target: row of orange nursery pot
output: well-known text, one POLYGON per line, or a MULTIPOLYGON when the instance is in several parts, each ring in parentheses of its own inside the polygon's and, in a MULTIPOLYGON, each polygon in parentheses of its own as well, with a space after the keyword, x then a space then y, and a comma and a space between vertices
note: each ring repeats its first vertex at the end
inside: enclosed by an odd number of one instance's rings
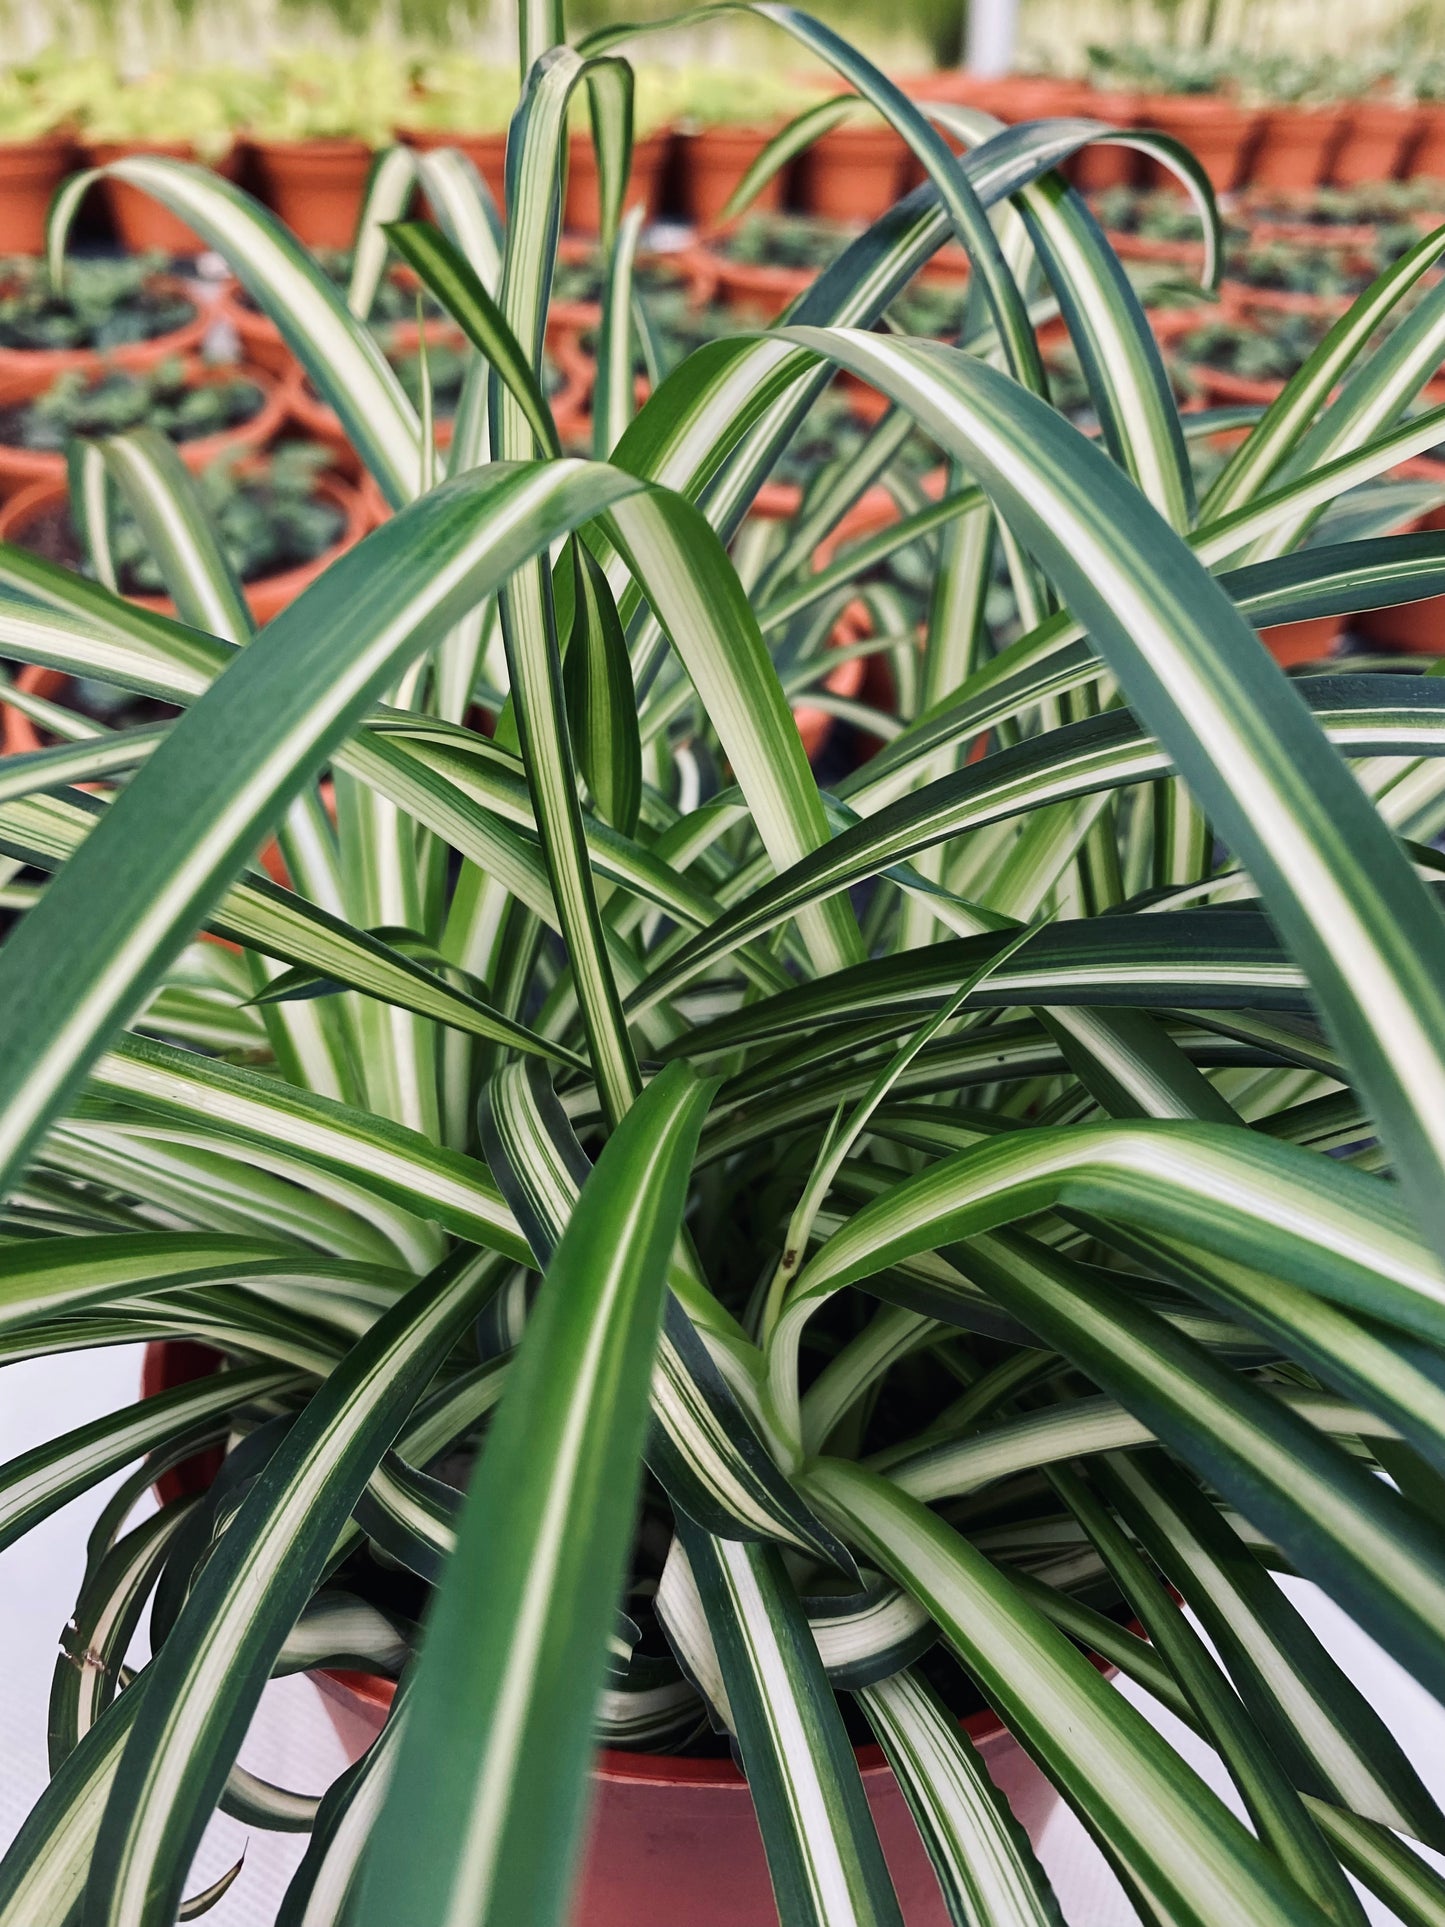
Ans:
MULTIPOLYGON (((247 139, 212 165, 258 194, 308 247, 341 248, 351 243, 374 153, 365 142, 344 138, 287 141, 247 139)), ((778 128, 772 124, 655 130, 635 142, 628 205, 643 205, 649 221, 671 212, 704 229, 718 221, 732 193, 778 128)), ((823 134, 804 157, 772 178, 753 203, 766 210, 788 203, 827 219, 873 220, 892 205, 912 177, 911 156, 892 129, 860 121, 823 134)), ((196 161, 196 152, 182 142, 106 143, 83 147, 57 136, 23 146, 0 143, 0 256, 41 252, 46 209, 57 185, 79 164, 100 166, 136 154, 196 161)), ((100 188, 114 236, 127 251, 195 255, 202 243, 187 225, 148 194, 112 178, 100 188)), ((505 207, 505 134, 403 128, 399 137, 420 151, 456 147, 477 167, 501 209, 505 207)), ((595 155, 589 135, 577 132, 570 140, 563 227, 580 235, 598 231, 600 203, 595 155)))
MULTIPOLYGON (((1343 185, 1419 176, 1445 178, 1445 103, 1412 103, 1369 95, 1316 106, 1287 103, 1253 105, 1227 92, 1182 93, 1105 90, 1083 80, 1014 75, 988 80, 958 76, 949 87, 953 96, 1009 122, 1054 116, 1084 115, 1122 126, 1147 128, 1179 139, 1195 153, 1219 192, 1250 187, 1305 191, 1327 183, 1343 185)), ((1163 179, 1154 166, 1124 147, 1100 145, 1090 149, 1075 162, 1076 180, 1091 189, 1163 179)))
MULTIPOLYGON (((1320 106, 1250 106, 1227 94, 1129 93, 1099 89, 1082 80, 1016 75, 988 80, 957 73, 904 77, 910 95, 982 108, 1009 122, 1058 115, 1081 115, 1172 134, 1193 149, 1220 191, 1251 187, 1300 193, 1325 182, 1381 181, 1405 175, 1445 177, 1445 103, 1408 104, 1372 97, 1320 106)), ((350 240, 374 151, 367 140, 343 137, 284 139, 246 135, 212 163, 258 192, 309 246, 342 247, 350 240)), ((776 114, 756 120, 649 127, 635 142, 630 198, 654 217, 670 213, 705 228, 717 221, 736 186, 783 120, 776 114)), ((919 174, 902 139, 870 113, 861 113, 819 137, 800 159, 774 176, 756 203, 766 209, 786 204, 827 219, 876 219, 919 174)), ((0 143, 0 254, 39 250, 47 199, 68 170, 83 161, 99 165, 136 152, 197 159, 195 148, 181 141, 78 143, 53 133, 31 143, 0 143)), ((149 197, 115 180, 103 188, 116 234, 125 246, 185 254, 200 245, 180 220, 149 197)), ((402 123, 396 136, 421 150, 454 145, 469 156, 503 206, 505 133, 402 123)), ((598 222, 597 172, 589 136, 577 130, 571 141, 564 224, 572 232, 595 232, 598 222)), ((1090 189, 1159 178, 1156 165, 1121 145, 1095 145, 1073 162, 1075 178, 1090 189)))
MULTIPOLYGON (((336 538, 328 549, 306 562, 246 584, 247 598, 258 621, 273 617, 333 557, 384 513, 336 417, 311 390, 276 329, 231 283, 211 292, 209 309, 194 283, 158 273, 150 285, 172 305, 174 326, 142 340, 123 343, 104 356, 85 349, 0 350, 0 537, 55 554, 67 520, 64 453, 22 447, 4 439, 13 411, 61 379, 104 382, 117 371, 142 378, 168 365, 193 383, 241 382, 256 392, 252 411, 222 433, 178 443, 183 459, 196 471, 228 458, 244 476, 258 470, 267 449, 292 434, 326 450, 327 465, 315 488, 336 512, 336 538), (239 344, 240 361, 216 364, 200 358, 207 334, 216 322, 239 344)), ((700 242, 673 256, 649 256, 644 266, 708 326, 731 306, 743 314, 772 313, 797 294, 815 269, 742 267, 717 243, 700 242)), ((591 341, 601 313, 591 299, 558 298, 549 316, 548 339, 554 411, 567 444, 586 445, 592 382, 591 341)), ((1357 617, 1350 627, 1375 645, 1402 652, 1445 653, 1445 597, 1357 617)), ((1198 405, 1267 404, 1283 385, 1193 364, 1180 370, 1198 405)), ((1318 659, 1339 643, 1343 624, 1326 620, 1264 631, 1264 640, 1280 660, 1290 664, 1318 659)), ((388 353, 414 352, 423 336, 432 362, 461 343, 450 323, 438 319, 391 325, 388 353)), ((886 699, 882 661, 852 657, 826 683, 835 698, 886 699)), ((875 486, 851 514, 828 548, 868 535, 899 512, 889 490, 875 486)), ((1220 310, 1160 310, 1155 322, 1168 358, 1187 360, 1191 331, 1220 310)), ((798 511, 798 489, 772 481, 759 492, 757 515, 785 519, 798 511)), ((833 728, 828 711, 799 706, 799 725, 811 754, 820 753, 833 728)), ((37 746, 30 720, 11 707, 3 711, 4 747, 10 751, 37 746)), ((845 610, 833 641, 842 647, 868 633, 862 604, 845 610)), ((563 265, 585 276, 594 251, 585 241, 563 241, 563 265)), ((848 405, 866 420, 877 416, 877 397, 853 384, 847 390, 848 405)), ((1445 465, 1420 460, 1409 469, 1416 478, 1445 486, 1445 465)), ((44 695, 51 680, 47 671, 28 671, 20 687, 44 695)), ((1445 510, 1433 510, 1413 526, 1445 527, 1445 510)), ((166 597, 138 593, 141 604, 169 611, 166 597)), ((1250 324, 1249 306, 1225 302, 1250 324)), ((930 491, 942 484, 939 470, 925 480, 930 491)), ((439 440, 445 443, 448 423, 438 418, 439 440)))

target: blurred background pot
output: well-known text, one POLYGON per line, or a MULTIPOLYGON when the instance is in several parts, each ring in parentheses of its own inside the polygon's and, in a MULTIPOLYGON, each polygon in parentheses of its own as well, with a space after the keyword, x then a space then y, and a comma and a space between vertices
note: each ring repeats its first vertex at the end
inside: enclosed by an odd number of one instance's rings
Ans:
POLYGON ((26 141, 0 141, 0 255, 39 254, 44 250, 45 216, 51 197, 73 162, 72 142, 58 133, 26 141))
POLYGON ((342 249, 352 244, 372 158, 371 150, 363 140, 316 138, 297 140, 256 139, 252 142, 266 199, 277 214, 307 247, 342 249))
POLYGON ((1267 113, 1250 170, 1250 185, 1289 191, 1308 191, 1327 179, 1346 123, 1345 108, 1340 104, 1316 107, 1282 106, 1267 113))
MULTIPOLYGON (((600 231, 600 198, 596 155, 589 133, 573 133, 570 140, 563 226, 570 232, 592 235, 600 231)), ((661 205, 663 178, 671 140, 670 130, 663 129, 638 139, 633 144, 631 174, 624 207, 642 206, 649 223, 657 218, 661 205)))
MULTIPOLYGON (((119 242, 129 253, 155 252, 187 258, 203 252, 207 244, 182 220, 154 196, 119 179, 106 178, 100 186, 119 242)), ((103 167, 133 156, 170 158, 194 163, 201 157, 189 142, 94 142, 87 147, 87 158, 92 166, 103 167)), ((234 178, 237 170, 234 149, 211 165, 225 178, 234 178)))

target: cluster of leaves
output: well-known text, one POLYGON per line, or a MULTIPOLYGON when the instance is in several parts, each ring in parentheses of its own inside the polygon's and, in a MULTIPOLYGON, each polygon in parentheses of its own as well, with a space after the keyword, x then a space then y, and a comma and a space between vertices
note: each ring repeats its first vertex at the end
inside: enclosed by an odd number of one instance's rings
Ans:
POLYGON ((1413 219, 1418 224, 1435 225, 1431 217, 1440 211, 1442 192, 1438 183, 1425 179, 1319 188, 1304 201, 1296 194, 1273 200, 1263 191, 1251 195, 1249 203, 1250 219, 1287 222, 1291 227, 1316 226, 1322 229, 1402 224, 1413 219))
POLYGON ((1321 105, 1354 99, 1387 88, 1404 98, 1425 92, 1430 64, 1404 51, 1375 48, 1363 56, 1334 51, 1301 53, 1232 45, 1223 39, 1200 42, 1187 40, 1125 41, 1089 48, 1089 67, 1096 86, 1168 94, 1228 93, 1252 104, 1321 105))
POLYGON ((1308 315, 1285 313, 1264 318, 1216 316, 1184 335, 1177 346, 1177 359, 1185 365, 1201 364, 1252 379, 1283 382, 1298 372, 1318 346, 1325 331, 1324 323, 1308 315))
MULTIPOLYGON (((227 457, 208 464, 197 479, 199 497, 217 534, 224 558, 239 582, 250 583, 308 563, 331 548, 342 535, 343 512, 317 488, 331 456, 327 450, 299 442, 287 442, 241 469, 227 457)), ((171 583, 156 557, 149 532, 124 500, 114 504, 107 536, 116 577, 128 591, 151 595, 168 593, 171 583)))
POLYGON ((746 216, 732 229, 713 244, 731 260, 749 266, 784 268, 815 273, 830 264, 842 251, 850 237, 848 229, 831 220, 787 214, 755 213, 746 216))
POLYGON ((75 62, 70 73, 75 131, 86 140, 100 143, 157 142, 191 146, 202 160, 217 162, 229 151, 237 132, 255 121, 267 98, 267 80, 261 69, 203 62, 185 62, 135 75, 120 71, 112 60, 98 55, 75 62))
POLYGON ((68 51, 56 45, 37 57, 0 68, 0 140, 16 144, 39 139, 71 127, 78 120, 89 94, 89 71, 85 63, 75 61, 68 51))
MULTIPOLYGON (((559 304, 583 305, 600 310, 607 286, 609 266, 606 256, 597 248, 584 247, 566 252, 558 261, 552 285, 552 301, 559 304)), ((638 259, 632 283, 637 297, 649 305, 691 293, 691 285, 684 269, 665 255, 649 254, 638 259)))
POLYGON ((195 304, 172 284, 158 281, 164 259, 156 256, 137 256, 113 260, 87 259, 70 264, 58 289, 43 263, 28 257, 13 257, 0 264, 0 347, 25 350, 88 348, 101 352, 175 331, 193 320, 195 304))
MULTIPOLYGON (((1353 531, 1310 548, 1325 509, 1440 439, 1444 411, 1410 413, 1445 351, 1444 233, 1427 234, 1321 337, 1277 400, 1258 416, 1180 415, 1147 317, 1097 225, 1057 171, 1086 137, 1076 122, 1004 130, 940 109, 942 132, 830 30, 786 6, 758 10, 822 56, 909 140, 929 179, 849 242, 774 328, 707 342, 638 407, 625 80, 612 35, 563 46, 562 20, 522 9, 522 103, 506 232, 455 157, 388 154, 374 180, 348 301, 266 213, 223 183, 158 161, 128 161, 118 177, 157 194, 223 254, 299 355, 395 513, 255 633, 205 503, 171 449, 143 431, 78 463, 77 514, 100 472, 131 505, 180 612, 177 622, 13 549, 0 551, 0 647, 185 712, 172 724, 61 739, 0 771, 0 847, 16 921, 0 951, 0 1344, 11 1354, 185 1336, 225 1361, 215 1378, 62 1435, 0 1473, 0 1544, 114 1471, 51 1711, 55 1778, 0 1867, 0 1926, 170 1927, 211 1811, 313 1834, 286 1904, 288 1922, 553 1927, 566 1917, 596 1742, 737 1744, 787 1927, 897 1927, 898 1908, 849 1741, 870 1731, 897 1772, 955 1919, 1030 1926, 1057 1915, 1048 1884, 955 1714, 988 1703, 1103 1843, 1148 1918, 1172 1927, 1358 1927, 1361 1878, 1413 1927, 1439 1922, 1445 1886, 1413 1845, 1445 1847, 1445 1820, 1396 1740, 1274 1583, 1287 1570, 1318 1582, 1428 1688, 1445 1692, 1445 948, 1430 844, 1445 825, 1445 681, 1331 671, 1290 683, 1255 627, 1445 593, 1445 537, 1353 531), (602 149, 608 278, 588 462, 563 459, 541 378, 571 99, 590 87, 602 149), (319 1806, 234 1770, 250 1715, 274 1672, 315 1664, 404 1674, 396 1710, 368 1757, 319 1806), (386 229, 474 345, 440 480, 421 419, 360 319, 382 267, 381 224, 420 182, 443 230, 386 229), (874 386, 882 417, 841 455, 828 442, 791 521, 748 514, 838 370, 874 386), (938 248, 968 252, 973 292, 960 342, 939 345, 880 325, 938 248), (1247 1825, 1095 1669, 1107 1659, 1206 1738, 1234 1783, 1247 1825), (809 771, 789 702, 831 704, 886 746, 826 787, 809 771), (887 714, 821 688, 856 602, 893 676, 887 714), (127 1523, 157 1469, 222 1436, 232 1446, 210 1493, 127 1523), (1087 393, 1081 427, 1051 406, 1035 324, 1062 311, 1087 393), (843 518, 882 481, 899 514, 833 551, 843 518), (147 1599, 156 1656, 117 1692, 118 1659, 147 1599), (1201 492, 1188 440, 1247 430, 1201 492), (903 457, 925 437, 945 468, 936 500, 903 457), (292 888, 246 866, 273 836, 292 888)), ((1183 172, 1204 219, 1211 281, 1221 228, 1206 181, 1175 145, 1145 134, 1144 151, 1183 172)))
POLYGON ((17 431, 9 438, 35 450, 63 450, 76 436, 102 436, 150 425, 173 441, 184 442, 213 436, 253 418, 264 402, 263 391, 245 376, 226 376, 222 370, 199 369, 170 357, 149 371, 134 373, 111 369, 93 375, 76 370, 60 376, 41 396, 17 409, 17 431))

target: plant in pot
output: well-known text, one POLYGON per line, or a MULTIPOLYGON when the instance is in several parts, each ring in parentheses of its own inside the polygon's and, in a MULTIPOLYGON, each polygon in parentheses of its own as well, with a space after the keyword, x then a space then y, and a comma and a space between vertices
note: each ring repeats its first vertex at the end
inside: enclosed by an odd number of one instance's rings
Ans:
MULTIPOLYGON (((1109 122, 1125 127, 1141 125, 1141 100, 1135 75, 1118 60, 1119 48, 1109 44, 1091 44, 1087 49, 1089 89, 1089 101, 1083 111, 1109 122)), ((1097 143, 1084 149, 1069 165, 1069 173, 1076 186, 1094 193, 1135 184, 1139 171, 1139 157, 1128 145, 1097 143)))
POLYGON ((1356 294, 1374 278, 1373 262, 1363 249, 1358 256, 1343 256, 1336 250, 1302 248, 1292 242, 1264 240, 1231 250, 1227 257, 1221 295, 1225 306, 1249 313, 1297 313, 1321 316, 1337 315, 1349 307, 1356 294))
POLYGON ((342 249, 351 245, 362 204, 373 152, 387 143, 406 110, 406 74, 394 51, 379 45, 344 54, 312 49, 275 55, 264 91, 247 128, 247 138, 256 156, 265 198, 301 241, 311 246, 342 249))
MULTIPOLYGON (((682 197, 684 212, 697 228, 706 231, 716 226, 747 173, 778 129, 824 96, 778 74, 755 68, 697 65, 677 76, 677 105, 681 134, 682 197)), ((787 169, 774 172, 750 203, 757 212, 775 212, 783 206, 787 169)))
MULTIPOLYGON (((403 267, 393 264, 376 277, 364 303, 366 320, 392 343, 416 336, 418 329, 430 339, 453 333, 434 298, 403 267)), ((228 287, 222 303, 221 314, 235 333, 245 359, 280 375, 293 375, 297 364, 278 326, 239 282, 228 287)), ((312 249, 312 258, 338 290, 350 291, 356 265, 356 254, 351 248, 337 249, 312 249)))
MULTIPOLYGON (((1189 145, 1218 192, 1233 190, 1246 175, 1250 156, 1261 121, 1260 110, 1241 101, 1230 56, 1213 47, 1132 44, 1113 49, 1111 64, 1117 83, 1137 93, 1140 121, 1189 145)), ((1166 184, 1169 176, 1150 162, 1145 175, 1166 184)))
POLYGON ((43 250, 46 208, 71 162, 74 104, 66 63, 51 53, 27 63, 0 68, 0 255, 35 255, 43 250))
POLYGON ((1166 261, 1192 265, 1203 260, 1204 242, 1199 217, 1189 200, 1175 191, 1116 187, 1105 191, 1098 198, 1094 210, 1119 258, 1166 261))
POLYGON ((1412 88, 1418 108, 1419 123, 1415 140, 1409 154, 1409 167, 1412 174, 1436 183, 1445 183, 1445 55, 1438 52, 1419 63, 1411 75, 1412 88))
POLYGON ((1210 400, 1221 404, 1272 402, 1318 347, 1325 324, 1312 315, 1285 312, 1249 318, 1220 315, 1182 334, 1173 346, 1173 355, 1185 377, 1210 400))
POLYGON ((839 100, 839 119, 812 138, 797 166, 797 195, 800 206, 817 219, 846 224, 875 221, 900 197, 911 172, 910 152, 889 120, 873 111, 865 99, 851 100, 846 92, 839 100))
POLYGON ((41 393, 60 375, 75 371, 94 373, 106 366, 138 371, 201 347, 207 320, 193 293, 183 283, 165 274, 161 257, 146 256, 119 261, 83 260, 67 264, 63 277, 53 277, 41 262, 17 256, 0 264, 0 377, 9 392, 41 393))
MULTIPOLYGON (((364 520, 358 495, 333 473, 328 447, 291 440, 262 455, 237 453, 216 458, 195 476, 195 500, 226 567, 240 589, 255 621, 269 621, 364 531, 364 520)), ((105 577, 134 602, 168 615, 176 611, 171 579, 156 557, 143 506, 108 489, 107 523, 103 534, 104 569, 79 524, 63 481, 35 483, 0 508, 0 539, 90 577, 105 577)), ((158 441, 149 441, 152 457, 158 441)))
MULTIPOLYGON (((390 343, 385 354, 412 406, 420 411, 426 394, 432 417, 436 447, 448 448, 474 358, 466 338, 454 332, 429 337, 425 343, 390 343)), ((290 411, 303 436, 325 448, 341 471, 351 478, 362 472, 362 463, 337 412, 321 399, 311 382, 303 378, 294 385, 289 396, 290 411)), ((592 379, 591 367, 581 367, 569 356, 560 360, 547 356, 542 363, 541 381, 564 442, 580 434, 582 416, 592 379)))
MULTIPOLYGON (((1099 231, 1053 171, 1079 137, 1047 123, 958 160, 868 63, 798 12, 767 16, 888 111, 932 182, 842 256, 790 324, 703 347, 633 412, 625 239, 609 290, 592 462, 563 460, 538 380, 567 94, 616 57, 616 34, 553 50, 562 22, 524 9, 522 163, 499 279, 415 225, 394 236, 495 370, 489 410, 463 409, 441 481, 395 371, 290 236, 225 183, 152 162, 144 175, 276 313, 396 512, 256 634, 192 484, 164 447, 122 438, 101 452, 148 533, 180 618, 166 621, 43 558, 0 549, 0 645, 10 657, 145 690, 185 711, 174 725, 66 741, 0 774, 0 843, 31 895, 0 950, 3 1339, 13 1357, 137 1339, 210 1347, 217 1373, 170 1354, 169 1389, 0 1471, 0 1516, 11 1539, 114 1471, 51 1710, 54 1778, 0 1866, 0 1922, 171 1923, 215 1805, 313 1828, 286 1910, 355 1927, 548 1926, 569 1918, 612 1923, 797 1923, 1055 1919, 1056 1903, 1025 1834, 1058 1788, 1151 1918, 1198 1927, 1315 1927, 1362 1917, 1347 1873, 1419 1921, 1441 1910, 1445 1820, 1381 1717, 1305 1624, 1276 1570, 1317 1581, 1433 1693, 1445 1689, 1445 1545, 1440 1537, 1445 942, 1416 862, 1442 822, 1440 681, 1366 675, 1286 680, 1255 626, 1438 591, 1445 547, 1431 534, 1302 549, 1323 506, 1443 436, 1407 411, 1445 348, 1445 294, 1431 286, 1399 330, 1332 329, 1199 498, 1153 338, 1099 231), (775 665, 792 623, 823 622, 888 548, 933 544, 926 629, 888 747, 824 794, 809 772, 775 665), (305 1664, 373 1742, 320 1808, 232 1769, 271 1674, 305 1664), (839 366, 887 392, 894 408, 755 567, 748 504, 839 366), (1085 436, 1047 404, 1023 291, 981 212, 1010 195, 1067 307, 1102 433, 1085 436), (989 319, 964 349, 872 331, 935 247, 968 245, 989 319), (948 457, 945 492, 820 570, 815 551, 916 427, 948 457), (1245 1824, 1102 1673, 1134 1678, 1218 1749, 1251 1822, 1245 1824), (221 1442, 222 1463, 131 1525, 147 1483, 221 1442), (154 1657, 122 1675, 129 1630, 155 1584, 154 1657), (998 561, 1019 634, 996 654, 988 589, 998 561), (291 888, 247 866, 277 835, 291 888)), ((1367 297, 1375 319, 1426 277, 1442 244, 1430 236, 1367 297)))
POLYGON ((1364 249, 1374 247, 1378 229, 1402 227, 1409 222, 1416 227, 1435 227, 1444 194, 1430 183, 1381 181, 1347 187, 1323 188, 1303 202, 1270 194, 1249 195, 1245 203, 1244 218, 1252 234, 1262 240, 1296 243, 1301 246, 1364 249))
POLYGON ((59 377, 49 389, 34 397, 22 394, 6 403, 0 381, 0 497, 39 481, 63 481, 68 447, 78 438, 118 434, 147 424, 177 444, 187 465, 198 470, 224 454, 261 449, 276 435, 286 417, 288 401, 276 380, 261 370, 191 358, 172 358, 144 371, 103 368, 94 375, 74 371, 59 377))
MULTIPOLYGON (((206 164, 227 173, 234 169, 236 131, 259 113, 263 92, 259 79, 235 68, 160 69, 137 78, 122 80, 114 71, 101 66, 80 112, 79 126, 89 160, 99 166, 133 153, 159 155, 206 164)), ((112 179, 106 183, 106 201, 118 239, 127 252, 193 256, 201 247, 195 233, 140 191, 112 179)))
POLYGON ((1241 67, 1238 75, 1244 96, 1257 100, 1264 108, 1263 122, 1249 168, 1249 184, 1253 189, 1307 196, 1329 177, 1335 150, 1346 124, 1344 76, 1337 58, 1271 53, 1241 67))
POLYGON ((837 258, 850 239, 847 228, 834 220, 758 212, 744 215, 734 226, 710 238, 703 252, 715 278, 718 295, 724 302, 754 312, 775 316, 813 284, 819 274, 837 258))
POLYGON ((1403 170, 1420 123, 1420 112, 1407 87, 1388 61, 1374 54, 1355 60, 1341 71, 1341 94, 1349 103, 1344 130, 1333 156, 1330 179, 1339 186, 1387 182, 1403 170))

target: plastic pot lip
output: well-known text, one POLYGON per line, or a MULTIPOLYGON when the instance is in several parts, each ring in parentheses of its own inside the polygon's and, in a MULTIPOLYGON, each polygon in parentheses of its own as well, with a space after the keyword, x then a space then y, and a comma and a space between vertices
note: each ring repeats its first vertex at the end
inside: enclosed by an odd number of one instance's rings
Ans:
MULTIPOLYGON (((596 1776, 612 1781, 636 1785, 713 1787, 719 1789, 746 1788, 746 1780, 730 1759, 691 1759, 600 1749, 593 1764, 596 1776)), ((357 1702, 385 1718, 396 1691, 395 1682, 373 1675, 325 1668, 312 1674, 319 1690, 336 1700, 357 1702)), ((174 1352, 176 1341, 150 1341, 144 1348, 141 1377, 141 1397, 151 1397, 183 1379, 172 1377, 173 1361, 190 1377, 199 1359, 174 1352)), ((960 1724, 974 1744, 989 1749, 1015 1743, 999 1716, 987 1710, 967 1716, 960 1724)), ((854 1749, 862 1773, 866 1776, 890 1773, 880 1746, 870 1745, 854 1749)), ((1093 1658, 1104 1677, 1111 1677, 1115 1669, 1093 1658)), ((174 1483, 178 1475, 174 1471, 165 1476, 174 1483)))
MULTIPOLYGON (((191 353, 176 358, 183 364, 187 387, 214 386, 229 380, 245 381, 260 392, 261 404, 248 418, 207 435, 173 443, 184 464, 194 471, 225 455, 244 456, 266 449, 283 427, 291 405, 286 380, 258 365, 247 362, 212 364, 191 353)), ((66 458, 63 451, 38 449, 0 441, 0 475, 12 476, 22 486, 66 477, 66 458)), ((0 401, 15 405, 37 399, 30 382, 0 374, 0 401)), ((101 382, 111 371, 103 366, 94 371, 94 379, 101 382)))
POLYGON ((75 143, 70 135, 60 130, 52 130, 46 133, 22 140, 0 139, 0 163, 22 163, 32 158, 63 159, 73 152, 75 143))
MULTIPOLYGON (((317 478, 316 493, 324 496, 345 516, 343 534, 331 548, 311 560, 242 585, 248 601, 260 596, 285 606, 346 548, 359 541, 368 529, 366 510, 359 492, 342 476, 326 469, 317 478)), ((64 477, 57 480, 38 480, 19 490, 0 506, 0 539, 12 540, 36 513, 69 500, 64 477)), ((152 1370, 148 1345, 142 1380, 142 1396, 150 1396, 170 1383, 159 1364, 152 1370)), ((138 607, 174 615, 174 603, 165 596, 138 595, 125 598, 138 607)), ((245 453, 237 468, 244 476, 248 466, 264 458, 264 449, 245 453)))
MULTIPOLYGON (((599 1777, 616 1783, 657 1786, 682 1786, 724 1789, 745 1788, 748 1781, 730 1758, 702 1759, 604 1749, 598 1750, 592 1771, 599 1777)), ((390 1707, 396 1690, 395 1682, 372 1675, 327 1669, 314 1675, 320 1690, 335 1698, 356 1700, 384 1716, 390 1707)), ((960 1725, 974 1745, 989 1749, 1012 1739, 1000 1718, 989 1710, 965 1716, 960 1725)), ((853 1749, 861 1772, 865 1777, 891 1774, 881 1747, 873 1743, 853 1749)))

